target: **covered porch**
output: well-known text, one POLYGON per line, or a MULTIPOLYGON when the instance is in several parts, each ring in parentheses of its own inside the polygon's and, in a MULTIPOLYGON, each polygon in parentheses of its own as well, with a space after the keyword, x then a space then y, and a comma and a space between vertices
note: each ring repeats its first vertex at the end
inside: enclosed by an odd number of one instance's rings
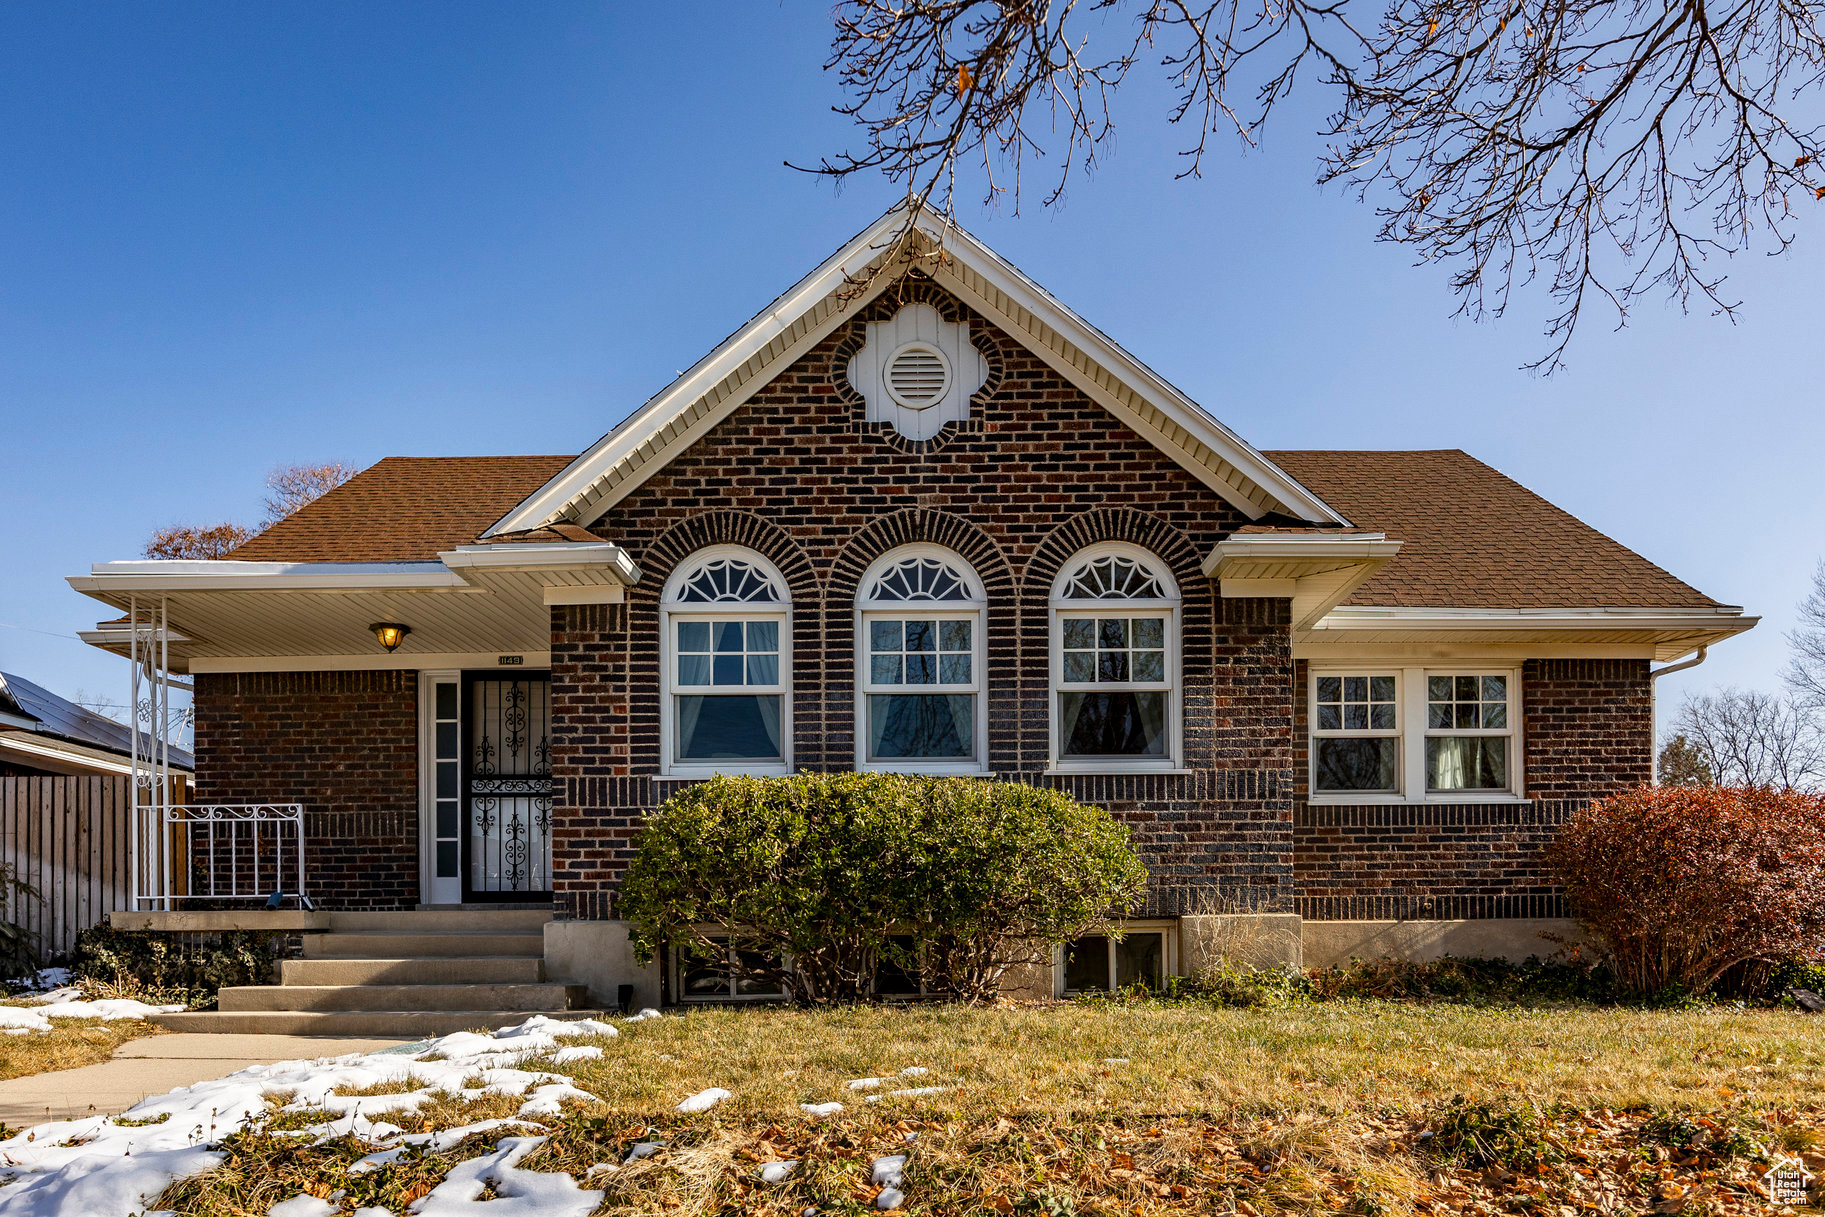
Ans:
POLYGON ((131 696, 150 732, 130 762, 133 776, 132 907, 116 924, 187 929, 200 917, 217 929, 319 930, 330 913, 478 908, 549 909, 552 880, 550 625, 553 606, 619 603, 640 573, 621 548, 578 538, 472 545, 441 553, 436 562, 320 563, 147 561, 100 564, 70 584, 122 613, 83 635, 86 641, 131 660, 131 696), (172 742, 186 721, 195 724, 198 775, 193 797, 180 802, 168 781, 172 742))

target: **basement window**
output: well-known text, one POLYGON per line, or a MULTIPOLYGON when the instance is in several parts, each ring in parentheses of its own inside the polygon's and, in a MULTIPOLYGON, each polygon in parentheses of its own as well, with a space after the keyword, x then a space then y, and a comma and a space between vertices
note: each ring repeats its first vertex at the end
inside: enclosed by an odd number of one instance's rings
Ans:
POLYGON ((1140 987, 1153 992, 1161 988, 1169 969, 1167 928, 1163 925, 1130 927, 1119 939, 1108 935, 1088 935, 1073 940, 1061 946, 1057 963, 1061 995, 1068 996, 1092 992, 1116 992, 1140 987))
POLYGON ((709 1002, 777 1000, 785 996, 785 990, 774 982, 737 978, 733 966, 738 962, 751 966, 767 966, 768 957, 758 952, 739 950, 719 938, 715 947, 693 946, 681 948, 674 952, 675 965, 674 990, 681 1002, 709 1002))

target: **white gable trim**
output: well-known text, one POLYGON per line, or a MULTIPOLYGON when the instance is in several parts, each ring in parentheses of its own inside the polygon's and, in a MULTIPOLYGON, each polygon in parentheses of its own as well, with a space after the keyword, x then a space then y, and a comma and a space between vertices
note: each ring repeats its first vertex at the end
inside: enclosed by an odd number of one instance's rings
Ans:
MULTIPOLYGON (((904 219, 897 207, 864 230, 483 534, 485 538, 564 522, 591 523, 728 415, 783 368, 807 352, 896 278, 892 273, 872 275, 863 291, 846 301, 842 291, 896 251, 890 246, 904 219)), ((945 258, 931 271, 939 282, 1027 341, 1042 359, 1254 520, 1273 510, 1312 522, 1347 523, 1338 513, 1177 390, 960 228, 941 224, 926 212, 917 220, 919 238, 942 246, 945 258)))

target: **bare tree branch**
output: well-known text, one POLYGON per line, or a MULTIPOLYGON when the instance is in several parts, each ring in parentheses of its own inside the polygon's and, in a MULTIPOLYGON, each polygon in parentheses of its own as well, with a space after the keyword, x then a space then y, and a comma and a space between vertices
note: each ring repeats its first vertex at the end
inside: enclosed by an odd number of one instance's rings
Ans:
POLYGON ((1815 568, 1809 593, 1799 606, 1800 625, 1787 635, 1794 652, 1784 676, 1791 692, 1800 703, 1814 710, 1825 711, 1825 561, 1821 561, 1815 568))
POLYGON ((1621 325, 1637 297, 1656 291, 1689 308, 1695 297, 1725 315, 1735 308, 1711 259, 1752 250, 1781 251, 1793 238, 1796 204, 1824 197, 1820 84, 1825 68, 1825 0, 1396 0, 1354 13, 1340 0, 842 0, 829 62, 848 99, 836 108, 862 128, 864 147, 805 167, 839 181, 878 171, 942 217, 954 219, 957 175, 966 164, 981 169, 985 203, 1018 202, 1028 158, 1055 158, 1043 203, 1057 202, 1076 170, 1090 171, 1114 141, 1113 97, 1137 62, 1151 59, 1176 93, 1170 119, 1188 129, 1181 177, 1200 173, 1211 135, 1227 131, 1252 144, 1278 105, 1308 76, 1337 98, 1319 175, 1379 204, 1381 239, 1413 247, 1421 262, 1449 265, 1460 313, 1478 318, 1504 313, 1516 289, 1543 276, 1558 310, 1547 324, 1548 349, 1529 367, 1556 369, 1588 303, 1599 300, 1621 325))
POLYGON ((1811 789, 1825 783, 1825 736, 1805 709, 1768 694, 1727 688, 1717 693, 1686 698, 1673 721, 1676 733, 1696 755, 1697 765, 1718 785, 1771 787, 1777 789, 1811 789))

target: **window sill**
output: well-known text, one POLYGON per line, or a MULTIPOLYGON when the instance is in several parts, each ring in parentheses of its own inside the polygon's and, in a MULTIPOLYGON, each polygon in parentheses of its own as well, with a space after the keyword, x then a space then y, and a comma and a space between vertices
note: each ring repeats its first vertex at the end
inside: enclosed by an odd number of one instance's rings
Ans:
POLYGON ((896 773, 912 776, 958 776, 991 777, 995 774, 991 768, 973 765, 896 765, 888 763, 861 763, 856 766, 856 772, 896 773))
POLYGON ((1532 799, 1510 793, 1484 794, 1469 792, 1454 794, 1430 793, 1417 799, 1397 792, 1365 795, 1311 795, 1304 801, 1310 806, 1408 806, 1477 804, 1482 805, 1518 805, 1532 803, 1532 799))
POLYGON ((1047 767, 1045 773, 1066 776, 1186 776, 1194 774, 1196 770, 1178 767, 1160 767, 1137 765, 1088 765, 1054 764, 1047 767))
POLYGON ((786 767, 770 767, 709 769, 678 771, 649 775, 653 782, 697 782, 720 776, 779 777, 790 776, 793 771, 786 767))

